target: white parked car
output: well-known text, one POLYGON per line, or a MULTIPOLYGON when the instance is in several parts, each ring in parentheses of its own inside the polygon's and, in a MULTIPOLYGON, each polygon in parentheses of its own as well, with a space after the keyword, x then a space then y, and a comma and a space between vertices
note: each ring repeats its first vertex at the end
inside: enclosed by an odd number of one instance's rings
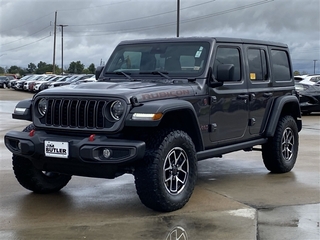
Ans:
POLYGON ((95 77, 95 75, 92 76, 88 78, 83 79, 75 82, 75 84, 79 84, 91 82, 96 82, 97 81, 95 77))
POLYGON ((320 83, 320 75, 309 75, 307 76, 302 80, 298 82, 302 84, 314 85, 318 83, 320 83))
POLYGON ((56 75, 49 78, 43 79, 39 81, 36 81, 34 87, 33 85, 33 90, 34 92, 38 92, 44 89, 43 85, 52 83, 56 81, 61 78, 63 77, 60 75, 56 75))
POLYGON ((294 79, 296 83, 297 83, 305 79, 308 75, 297 75, 299 76, 294 76, 294 79))
POLYGON ((27 91, 32 91, 32 88, 34 84, 36 81, 40 81, 46 78, 47 77, 49 76, 44 74, 43 74, 41 75, 34 75, 34 77, 30 78, 23 83, 23 85, 22 90, 27 91))

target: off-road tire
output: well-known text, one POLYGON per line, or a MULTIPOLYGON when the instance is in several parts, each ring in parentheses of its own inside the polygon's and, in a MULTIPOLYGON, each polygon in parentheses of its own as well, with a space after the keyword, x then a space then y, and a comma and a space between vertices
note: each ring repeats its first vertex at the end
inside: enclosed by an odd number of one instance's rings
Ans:
POLYGON ((136 169, 134 173, 137 193, 142 203, 146 206, 154 210, 164 212, 168 212, 177 210, 183 207, 188 201, 193 191, 197 176, 197 161, 195 147, 190 137, 184 131, 176 130, 162 129, 153 134, 146 142, 147 148, 144 160, 136 169))
POLYGON ((295 164, 298 152, 299 139, 298 138, 298 130, 296 122, 292 116, 287 115, 280 117, 274 136, 268 140, 266 144, 262 145, 262 155, 264 164, 267 169, 273 173, 285 173, 291 171, 295 164))
MULTIPOLYGON (((12 160, 13 168, 14 173, 16 178, 21 185, 27 189, 32 191, 36 193, 51 193, 56 192, 63 188, 71 180, 71 176, 67 175, 63 175, 58 173, 48 172, 44 172, 35 168, 31 161, 29 159, 19 156, 13 154, 12 160)), ((29 132, 33 129, 35 125, 31 124, 25 128, 22 132, 29 132)))

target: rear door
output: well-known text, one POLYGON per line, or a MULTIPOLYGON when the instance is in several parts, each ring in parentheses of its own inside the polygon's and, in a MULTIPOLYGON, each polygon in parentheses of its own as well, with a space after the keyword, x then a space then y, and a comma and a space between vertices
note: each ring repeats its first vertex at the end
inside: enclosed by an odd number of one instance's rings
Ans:
POLYGON ((247 70, 246 72, 248 80, 249 100, 249 131, 251 135, 257 135, 263 131, 264 122, 265 122, 272 103, 273 96, 272 85, 270 77, 270 69, 269 60, 267 56, 268 50, 266 46, 260 45, 244 45, 244 51, 246 55, 246 62, 247 70))

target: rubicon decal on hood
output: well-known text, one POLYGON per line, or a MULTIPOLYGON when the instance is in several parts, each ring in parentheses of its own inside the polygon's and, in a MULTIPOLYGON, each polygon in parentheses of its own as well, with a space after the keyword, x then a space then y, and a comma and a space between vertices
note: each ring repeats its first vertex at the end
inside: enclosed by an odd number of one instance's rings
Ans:
POLYGON ((135 96, 139 102, 150 101, 160 99, 166 99, 183 97, 190 96, 194 96, 195 92, 194 88, 190 83, 181 85, 175 84, 164 84, 160 82, 156 83, 134 82, 135 83, 127 82, 126 84, 122 83, 104 82, 98 82, 92 83, 81 84, 77 86, 67 86, 59 88, 52 88, 45 91, 38 93, 44 96, 48 94, 67 95, 81 95, 81 96, 90 94, 93 95, 113 96, 117 97, 120 96, 125 97, 129 100, 132 96, 135 96))
POLYGON ((146 94, 142 94, 141 97, 143 101, 155 99, 159 99, 168 98, 176 97, 189 95, 191 94, 189 90, 183 89, 185 90, 177 90, 167 91, 155 92, 146 94))

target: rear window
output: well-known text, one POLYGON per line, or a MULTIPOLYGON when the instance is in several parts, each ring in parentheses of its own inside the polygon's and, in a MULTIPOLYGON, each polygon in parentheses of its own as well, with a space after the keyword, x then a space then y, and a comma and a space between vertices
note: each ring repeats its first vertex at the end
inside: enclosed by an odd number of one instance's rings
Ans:
POLYGON ((286 51, 278 50, 271 50, 271 59, 273 74, 275 81, 290 81, 291 79, 291 74, 289 60, 288 56, 286 51))

